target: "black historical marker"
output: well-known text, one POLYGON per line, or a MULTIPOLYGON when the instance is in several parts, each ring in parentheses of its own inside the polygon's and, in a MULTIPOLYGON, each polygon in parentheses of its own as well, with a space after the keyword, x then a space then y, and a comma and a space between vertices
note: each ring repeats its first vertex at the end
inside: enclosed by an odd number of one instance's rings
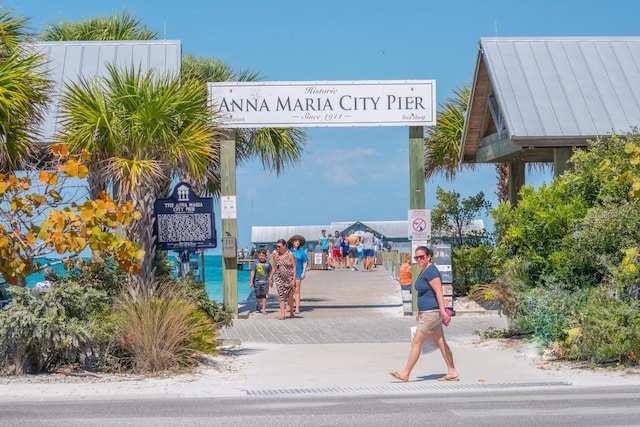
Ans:
POLYGON ((175 187, 171 198, 157 199, 154 203, 154 233, 156 237, 156 249, 178 251, 217 247, 217 241, 214 221, 213 198, 201 198, 194 194, 193 190, 187 182, 181 182, 175 187))

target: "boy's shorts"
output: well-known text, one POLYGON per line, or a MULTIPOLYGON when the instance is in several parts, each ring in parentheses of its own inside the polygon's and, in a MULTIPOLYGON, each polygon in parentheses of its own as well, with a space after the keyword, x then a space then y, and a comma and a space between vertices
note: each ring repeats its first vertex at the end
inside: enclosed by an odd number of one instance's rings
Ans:
POLYGON ((266 283, 254 283, 254 288, 255 298, 257 299, 266 298, 266 293, 269 285, 265 282, 266 283))

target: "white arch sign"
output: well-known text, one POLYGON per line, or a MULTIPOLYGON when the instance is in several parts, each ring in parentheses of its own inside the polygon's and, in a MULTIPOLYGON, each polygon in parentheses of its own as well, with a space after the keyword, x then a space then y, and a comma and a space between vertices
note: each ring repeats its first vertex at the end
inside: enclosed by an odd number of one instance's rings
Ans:
POLYGON ((436 123, 436 101, 435 80, 410 80, 408 81, 315 81, 281 82, 238 82, 208 83, 209 99, 213 110, 221 127, 228 128, 286 127, 390 126, 430 126, 436 123))

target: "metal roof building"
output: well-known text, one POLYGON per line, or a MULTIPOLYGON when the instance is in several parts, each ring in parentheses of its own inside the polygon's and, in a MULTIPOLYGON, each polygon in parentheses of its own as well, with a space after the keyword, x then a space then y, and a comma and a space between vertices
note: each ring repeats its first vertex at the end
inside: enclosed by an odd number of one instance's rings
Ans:
POLYGON ((524 182, 524 162, 553 162, 556 175, 562 173, 574 148, 587 146, 588 140, 614 133, 625 133, 640 125, 640 37, 520 37, 516 38, 480 38, 478 53, 460 151, 460 161, 471 163, 509 163, 515 192, 524 182))
MULTIPOLYGON (((333 222, 328 225, 294 226, 253 226, 251 229, 251 242, 255 247, 265 246, 270 247, 279 239, 287 240, 292 236, 296 234, 302 235, 306 240, 306 245, 309 249, 313 249, 321 235, 321 230, 325 229, 328 235, 333 235, 336 230, 341 234, 350 234, 351 230, 358 232, 363 231, 367 228, 371 229, 376 236, 382 236, 384 243, 392 242, 393 247, 403 247, 410 250, 410 242, 408 239, 408 220, 403 221, 367 221, 345 222, 333 222)), ((484 224, 482 220, 474 220, 469 227, 470 231, 480 231, 484 229, 484 224)))
POLYGON ((144 72, 151 70, 162 72, 179 73, 181 64, 181 41, 148 41, 74 41, 38 42, 33 44, 34 50, 44 55, 47 61, 49 77, 53 82, 52 93, 52 100, 45 115, 41 130, 45 144, 51 143, 58 126, 57 116, 58 112, 58 100, 63 91, 65 84, 78 81, 80 76, 87 78, 107 75, 107 63, 120 67, 138 67, 144 72))
POLYGON ((270 246, 279 239, 283 239, 287 240, 296 233, 305 237, 307 247, 313 249, 321 235, 321 230, 325 229, 328 235, 333 235, 336 230, 341 234, 350 234, 351 230, 358 232, 370 228, 376 236, 383 236, 383 240, 386 242, 390 241, 397 242, 407 241, 408 229, 407 221, 358 221, 354 222, 333 222, 327 225, 293 226, 253 226, 251 229, 251 243, 258 247, 263 245, 270 246))

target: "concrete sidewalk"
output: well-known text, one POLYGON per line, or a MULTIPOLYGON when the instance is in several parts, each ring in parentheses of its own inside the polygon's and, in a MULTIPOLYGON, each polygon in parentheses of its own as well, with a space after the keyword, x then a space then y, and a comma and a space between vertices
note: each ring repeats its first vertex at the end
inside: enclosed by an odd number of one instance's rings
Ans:
MULTIPOLYGON (((443 383, 435 380, 447 372, 441 356, 431 342, 429 351, 421 356, 408 383, 401 383, 389 376, 388 372, 403 369, 410 347, 410 327, 415 324, 414 316, 404 316, 399 285, 384 268, 379 267, 372 272, 353 271, 346 269, 327 271, 310 271, 302 285, 301 314, 293 319, 280 320, 275 291, 269 301, 269 315, 249 314, 248 318, 235 320, 233 327, 221 330, 221 337, 228 351, 243 361, 244 381, 236 385, 250 395, 261 395, 336 392, 385 392, 421 390, 476 390, 486 388, 563 387, 573 385, 640 384, 640 374, 627 372, 602 372, 572 369, 569 365, 542 361, 539 348, 511 340, 482 340, 479 334, 490 328, 502 330, 507 328, 507 319, 495 311, 466 311, 453 305, 457 314, 444 332, 450 345, 461 380, 457 382, 443 383)), ((255 301, 249 300, 245 307, 255 311, 255 301)))
MULTIPOLYGON (((303 282, 302 313, 295 319, 278 320, 277 300, 273 296, 269 302, 269 315, 251 314, 244 319, 237 319, 232 327, 220 330, 223 352, 193 372, 179 375, 144 376, 108 374, 84 378, 62 377, 58 374, 32 377, 0 378, 0 402, 23 400, 112 399, 153 399, 199 397, 306 395, 323 394, 454 393, 488 390, 514 390, 536 388, 612 385, 640 385, 640 374, 637 369, 616 371, 577 369, 568 364, 542 361, 537 347, 512 340, 482 340, 478 334, 490 328, 505 329, 508 321, 494 312, 470 312, 455 306, 457 314, 444 332, 453 353, 461 381, 443 383, 436 380, 446 372, 441 356, 432 344, 416 365, 409 382, 401 384, 387 373, 404 368, 410 347, 410 327, 415 323, 414 316, 403 316, 401 294, 397 283, 385 269, 378 267, 374 272, 367 273, 340 269, 329 271, 311 271, 303 282)), ((244 306, 255 309, 255 301, 247 301, 244 306)))

